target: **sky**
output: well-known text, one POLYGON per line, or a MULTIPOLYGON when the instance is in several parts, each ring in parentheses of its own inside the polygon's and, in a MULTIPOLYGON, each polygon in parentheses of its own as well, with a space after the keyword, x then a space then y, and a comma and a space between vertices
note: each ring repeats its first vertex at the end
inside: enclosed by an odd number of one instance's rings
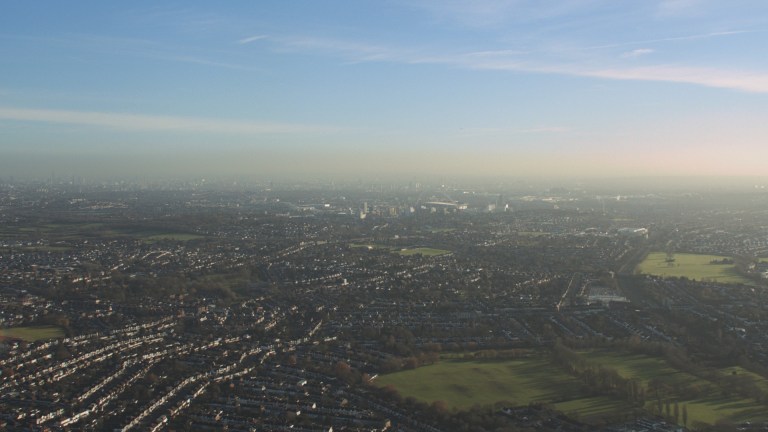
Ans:
POLYGON ((330 177, 507 176, 568 176, 606 178, 627 176, 768 176, 768 2, 761 0, 403 0, 145 1, 113 2, 5 1, 0 12, 0 176, 177 176, 330 177))

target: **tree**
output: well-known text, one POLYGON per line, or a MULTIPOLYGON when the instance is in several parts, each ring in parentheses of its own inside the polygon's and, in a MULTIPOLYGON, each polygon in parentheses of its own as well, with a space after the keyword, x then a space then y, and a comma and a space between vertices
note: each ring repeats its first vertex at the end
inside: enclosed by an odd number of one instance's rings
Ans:
POLYGON ((419 365, 418 359, 415 357, 409 357, 405 359, 404 366, 405 369, 414 369, 418 367, 419 365))
POLYGON ((70 359, 72 356, 68 349, 62 344, 59 344, 56 351, 55 356, 56 360, 63 360, 70 359))
POLYGON ((449 408, 447 402, 443 400, 437 400, 432 403, 432 407, 439 415, 444 416, 448 413, 449 408))

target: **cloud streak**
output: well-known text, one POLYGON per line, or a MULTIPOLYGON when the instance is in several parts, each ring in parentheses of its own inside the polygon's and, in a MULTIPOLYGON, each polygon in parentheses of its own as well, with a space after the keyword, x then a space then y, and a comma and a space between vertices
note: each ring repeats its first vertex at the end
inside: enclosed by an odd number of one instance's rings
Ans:
POLYGON ((512 135, 521 134, 555 134, 571 132, 571 128, 556 126, 540 126, 542 127, 518 128, 462 128, 461 133, 468 135, 497 134, 508 134, 512 135))
MULTIPOLYGON (((566 63, 555 60, 533 60, 527 51, 497 50, 453 53, 438 53, 415 49, 399 49, 391 47, 339 40, 307 37, 289 39, 276 39, 275 42, 285 49, 308 51, 314 54, 336 56, 350 62, 386 62, 412 64, 440 64, 468 69, 505 71, 527 73, 545 73, 616 80, 666 82, 686 84, 756 93, 768 93, 768 72, 758 71, 701 67, 668 64, 651 65, 642 67, 598 66, 581 64, 577 62, 566 63)), ((627 52, 621 57, 636 57, 653 53, 654 49, 644 48, 627 52)), ((740 33, 740 32, 709 33, 710 36, 740 33)), ((707 35, 689 36, 684 38, 707 37, 707 35)))
POLYGON ((694 13, 701 7, 703 1, 697 0, 662 0, 659 4, 657 13, 661 16, 675 16, 694 13))
POLYGON ((261 40, 268 38, 268 36, 266 35, 258 35, 254 36, 243 38, 237 41, 240 44, 246 44, 261 40))
POLYGON ((501 27, 510 22, 520 22, 534 20, 543 20, 566 15, 583 7, 585 0, 561 0, 553 1, 531 0, 400 0, 406 5, 414 9, 421 10, 441 20, 447 20, 473 28, 492 28, 501 27))
POLYGON ((724 31, 678 36, 623 42, 619 43, 593 46, 588 47, 583 49, 589 50, 625 47, 635 45, 642 45, 669 42, 689 41, 744 34, 757 33, 761 33, 765 30, 734 30, 730 31, 724 31))
POLYGON ((623 53, 621 56, 623 58, 634 58, 650 54, 656 51, 654 49, 644 48, 640 48, 642 49, 637 49, 623 53))
POLYGON ((569 73, 582 76, 620 80, 654 81, 693 84, 709 87, 729 89, 755 93, 768 93, 768 74, 755 72, 686 67, 681 67, 670 65, 653 66, 630 68, 575 71, 564 70, 563 73, 569 73))
POLYGON ((0 119, 6 120, 39 122, 91 126, 128 131, 166 131, 179 132, 254 135, 277 134, 300 134, 333 132, 340 131, 340 128, 316 125, 292 124, 264 122, 256 122, 173 116, 160 116, 80 111, 35 109, 8 107, 0 106, 0 119))

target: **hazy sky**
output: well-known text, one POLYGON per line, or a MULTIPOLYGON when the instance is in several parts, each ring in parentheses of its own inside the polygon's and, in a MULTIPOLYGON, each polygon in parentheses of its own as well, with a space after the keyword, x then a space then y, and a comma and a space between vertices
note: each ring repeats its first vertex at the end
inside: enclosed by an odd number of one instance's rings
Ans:
POLYGON ((597 176, 652 175, 768 175, 768 0, 466 0, 297 0, 204 2, 98 1, 10 1, 0 8, 0 176, 32 174, 95 175, 251 174, 255 176, 347 173, 351 175, 564 175, 597 176))

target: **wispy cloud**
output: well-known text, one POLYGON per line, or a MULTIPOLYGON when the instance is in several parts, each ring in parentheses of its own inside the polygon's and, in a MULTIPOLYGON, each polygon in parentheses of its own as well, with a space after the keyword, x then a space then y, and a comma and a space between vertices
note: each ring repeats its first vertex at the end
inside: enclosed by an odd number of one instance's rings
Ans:
POLYGON ((424 11, 438 19, 451 21, 467 27, 478 28, 499 28, 510 22, 523 22, 533 20, 543 20, 565 15, 584 7, 590 0, 561 0, 553 1, 531 0, 399 0, 404 4, 415 9, 424 11))
POLYGON ((317 125, 295 124, 249 121, 241 121, 191 117, 163 116, 63 110, 32 109, 0 106, 0 119, 10 120, 65 124, 84 125, 131 131, 165 131, 199 133, 235 134, 250 135, 273 134, 298 134, 331 132, 340 131, 341 128, 317 125))
POLYGON ((639 48, 641 49, 637 49, 626 52, 621 55, 622 58, 633 58, 642 56, 650 54, 656 51, 654 49, 644 48, 639 48))
POLYGON ((738 70, 682 66, 665 64, 639 67, 624 67, 602 68, 588 67, 576 64, 547 64, 539 63, 488 62, 472 64, 463 63, 464 66, 479 69, 508 70, 514 72, 541 73, 557 74, 616 80, 666 82, 698 85, 707 87, 728 89, 754 93, 768 93, 768 73, 738 70))
POLYGON ((222 62, 215 61, 193 56, 177 55, 146 55, 150 58, 167 61, 188 63, 227 69, 238 70, 253 72, 265 72, 265 70, 261 68, 252 67, 234 63, 222 62))
POLYGON ((556 126, 537 126, 539 127, 517 128, 481 128, 477 127, 467 128, 462 128, 461 133, 465 135, 512 135, 535 134, 554 134, 570 132, 571 128, 556 126))
POLYGON ((491 58, 506 57, 512 55, 519 55, 526 54, 526 51, 516 50, 489 50, 487 51, 480 51, 472 52, 465 54, 469 57, 487 58, 491 58))
POLYGON ((756 93, 768 93, 768 73, 758 72, 704 68, 682 67, 671 65, 658 65, 633 68, 593 70, 571 70, 564 68, 562 73, 592 77, 622 80, 673 82, 699 85, 709 87, 730 89, 756 93))
POLYGON ((241 39, 237 41, 240 44, 246 44, 261 40, 268 38, 268 36, 266 35, 255 35, 257 36, 252 36, 244 38, 241 39))
POLYGON ((382 45, 329 38, 313 37, 278 37, 280 38, 269 38, 275 41, 279 47, 285 50, 306 51, 319 54, 329 54, 343 57, 347 60, 356 62, 369 61, 406 61, 416 55, 415 51, 410 49, 393 48, 382 45))
POLYGON ((722 31, 680 36, 674 36, 662 38, 640 40, 623 42, 619 43, 592 46, 583 48, 587 50, 625 47, 635 45, 644 45, 657 43, 683 41, 688 41, 735 35, 744 34, 765 32, 765 30, 733 30, 731 31, 722 31))
MULTIPOLYGON (((111 37, 99 35, 83 34, 68 35, 61 37, 47 37, 6 35, 0 34, 0 39, 28 41, 46 44, 64 50, 89 52, 101 55, 105 54, 138 58, 143 58, 171 62, 189 63, 227 69, 263 72, 263 69, 250 66, 247 62, 240 63, 216 60, 220 58, 232 59, 231 52, 200 48, 193 46, 170 44, 144 39, 111 37)), ((257 40, 267 38, 266 34, 262 37, 254 36, 246 39, 257 40)), ((243 57, 233 57, 238 60, 243 57)))
POLYGON ((657 13, 661 16, 677 16, 677 15, 694 13, 700 10, 704 2, 701 0, 662 0, 658 6, 657 13))
MULTIPOLYGON (((440 64, 478 70, 490 70, 531 73, 544 73, 621 80, 670 82, 683 83, 757 93, 768 93, 768 73, 763 71, 713 68, 666 64, 638 67, 613 66, 608 58, 603 61, 606 66, 595 66, 596 62, 560 61, 553 59, 541 60, 527 52, 512 50, 500 50, 440 53, 433 50, 416 48, 400 49, 393 47, 340 40, 308 37, 273 39, 280 49, 293 50, 303 50, 315 54, 336 56, 350 62, 387 62, 413 64, 440 64)), ((643 48, 624 53, 625 57, 635 57, 655 52, 650 48, 643 48)), ((737 33, 735 32, 709 33, 709 35, 737 33)))
POLYGON ((440 0, 412 1, 406 0, 404 3, 414 8, 422 10, 442 19, 447 19, 467 26, 476 27, 481 27, 494 26, 503 22, 514 11, 519 9, 524 0, 476 0, 472 1, 460 0, 440 0))

